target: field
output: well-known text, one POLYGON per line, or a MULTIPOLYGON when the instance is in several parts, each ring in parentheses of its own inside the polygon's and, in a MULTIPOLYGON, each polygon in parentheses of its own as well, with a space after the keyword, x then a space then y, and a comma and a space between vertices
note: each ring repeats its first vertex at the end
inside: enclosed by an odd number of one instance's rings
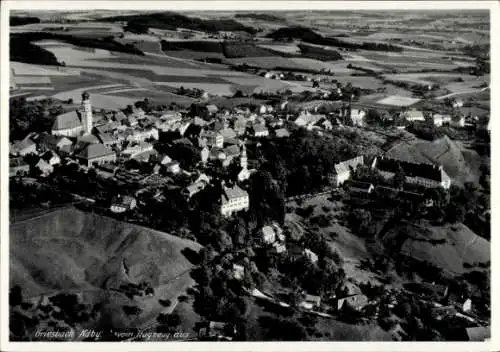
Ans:
POLYGON ((378 104, 402 107, 410 106, 418 102, 420 99, 393 95, 385 98, 377 102, 378 104))
POLYGON ((159 298, 174 300, 193 284, 190 275, 183 275, 193 267, 181 252, 186 248, 199 250, 200 246, 194 242, 142 227, 114 220, 110 218, 80 211, 73 208, 62 208, 31 219, 11 224, 10 229, 10 286, 20 284, 26 297, 35 298, 42 294, 47 295, 63 292, 76 292, 84 295, 84 301, 91 304, 103 302, 102 315, 108 315, 117 327, 129 327, 138 326, 155 317, 164 308, 157 303, 159 298), (138 283, 146 280, 155 290, 155 297, 133 300, 109 288, 118 288, 121 283, 138 283), (141 306, 143 313, 132 318, 123 315, 121 308, 124 304, 141 306), (179 276, 178 280, 172 280, 179 276))

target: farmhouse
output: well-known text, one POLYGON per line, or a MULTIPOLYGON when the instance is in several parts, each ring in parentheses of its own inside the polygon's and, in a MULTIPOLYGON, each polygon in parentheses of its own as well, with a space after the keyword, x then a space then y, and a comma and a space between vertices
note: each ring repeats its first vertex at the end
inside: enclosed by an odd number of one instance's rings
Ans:
POLYGON ((440 127, 445 124, 449 124, 451 121, 452 120, 450 115, 433 114, 433 121, 435 126, 440 127))
POLYGON ((252 127, 253 136, 256 137, 265 137, 269 136, 269 132, 265 125, 261 124, 257 124, 252 127))
POLYGON ((441 187, 448 189, 452 183, 450 178, 443 169, 442 165, 438 165, 419 163, 413 163, 385 157, 375 157, 372 164, 372 168, 376 169, 387 179, 392 178, 399 169, 401 168, 405 174, 407 183, 415 184, 430 188, 435 187, 441 187))
POLYGON ((352 122, 354 126, 362 127, 364 124, 364 117, 366 116, 366 112, 363 110, 355 109, 351 109, 350 115, 352 122))
POLYGON ((311 309, 320 307, 321 302, 321 298, 318 296, 307 294, 306 293, 304 300, 301 302, 300 302, 299 306, 305 309, 311 310, 311 309))
POLYGON ((182 192, 183 195, 188 199, 189 199, 193 196, 198 193, 202 190, 207 186, 207 182, 205 180, 201 180, 196 182, 195 182, 186 187, 182 192))
POLYGON ((51 150, 57 151, 58 150, 65 145, 72 145, 72 141, 65 137, 60 137, 54 136, 46 132, 41 132, 43 133, 38 134, 34 140, 37 144, 40 151, 44 151, 51 150))
POLYGON ((92 167, 95 163, 99 165, 116 161, 116 156, 115 152, 111 150, 102 144, 98 143, 93 144, 88 144, 83 150, 79 152, 76 156, 80 163, 88 167, 92 167))
POLYGON ((248 210, 249 206, 249 197, 248 193, 236 185, 230 188, 224 186, 223 193, 221 197, 221 206, 220 210, 222 216, 230 216, 234 213, 244 210, 248 210))
POLYGON ((37 153, 37 148, 36 144, 35 144, 28 135, 26 138, 11 145, 10 150, 10 154, 24 156, 31 153, 37 153))
POLYGON ((344 182, 350 178, 351 174, 351 169, 354 170, 360 165, 363 165, 364 161, 363 156, 357 156, 357 157, 350 159, 334 165, 334 171, 328 175, 329 180, 331 185, 338 187, 344 183, 344 182))
POLYGON ((402 113, 401 114, 400 116, 410 122, 417 121, 425 121, 425 118, 423 112, 415 109, 411 109, 402 113))

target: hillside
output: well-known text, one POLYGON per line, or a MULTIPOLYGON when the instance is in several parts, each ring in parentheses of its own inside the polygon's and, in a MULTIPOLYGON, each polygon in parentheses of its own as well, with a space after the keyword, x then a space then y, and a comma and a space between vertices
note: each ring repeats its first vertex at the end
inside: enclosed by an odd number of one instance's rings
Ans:
POLYGON ((188 272, 193 266, 181 252, 187 248, 198 252, 201 246, 196 243, 150 229, 67 207, 37 217, 10 225, 10 286, 18 285, 22 287, 24 297, 36 300, 41 294, 45 296, 60 293, 78 293, 86 304, 93 305, 98 303, 102 305, 102 316, 116 327, 122 326, 130 327, 143 324, 156 317, 163 307, 158 303, 158 298, 174 300, 193 284, 188 272), (134 299, 124 294, 120 287, 124 284, 137 284, 145 282, 154 289, 154 296, 134 299), (124 316, 122 309, 124 305, 139 307, 142 311, 139 315, 124 316))
POLYGON ((397 255, 401 254, 422 262, 427 262, 438 268, 442 269, 445 273, 453 275, 460 275, 468 271, 480 270, 489 265, 490 257, 490 242, 472 232, 468 227, 462 224, 449 225, 438 227, 430 225, 426 223, 420 225, 408 223, 388 231, 383 237, 383 241, 392 254, 397 255))
POLYGON ((415 140, 409 143, 403 142, 395 146, 386 152, 386 156, 397 159, 413 162, 442 164, 444 169, 454 182, 461 184, 465 182, 478 182, 479 176, 480 157, 475 151, 467 151, 467 156, 465 157, 461 150, 460 146, 455 141, 451 140, 447 135, 442 138, 434 141, 415 140))
POLYGON ((208 20, 195 17, 190 17, 172 12, 164 12, 160 13, 156 13, 131 15, 107 17, 100 20, 113 22, 120 21, 126 21, 129 28, 143 29, 152 28, 176 30, 178 28, 183 28, 214 33, 220 31, 243 31, 254 35, 256 32, 255 28, 245 26, 238 22, 231 19, 226 19, 208 20))

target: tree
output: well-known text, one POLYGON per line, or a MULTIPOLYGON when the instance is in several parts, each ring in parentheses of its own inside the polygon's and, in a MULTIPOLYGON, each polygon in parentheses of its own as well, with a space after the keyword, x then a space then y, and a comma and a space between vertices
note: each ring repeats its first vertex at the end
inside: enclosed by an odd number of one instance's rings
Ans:
POLYGON ((394 175, 392 181, 394 188, 398 189, 402 189, 406 181, 406 175, 402 167, 400 166, 399 165, 398 169, 394 175))
POLYGON ((21 287, 19 285, 15 285, 10 291, 9 296, 9 304, 12 308, 13 307, 20 305, 23 302, 22 291, 21 287))

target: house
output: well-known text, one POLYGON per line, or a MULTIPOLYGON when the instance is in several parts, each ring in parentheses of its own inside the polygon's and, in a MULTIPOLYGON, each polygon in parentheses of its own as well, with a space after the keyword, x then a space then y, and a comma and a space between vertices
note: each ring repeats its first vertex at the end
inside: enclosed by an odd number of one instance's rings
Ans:
POLYGON ((234 212, 244 211, 248 210, 249 206, 249 197, 248 193, 236 185, 230 188, 223 186, 223 193, 221 197, 221 205, 220 210, 222 216, 231 216, 234 212))
POLYGON ((297 126, 301 127, 305 127, 311 130, 313 126, 320 121, 325 118, 325 115, 321 114, 311 114, 307 111, 304 111, 304 112, 300 114, 294 122, 297 126))
POLYGON ((317 263, 318 261, 318 255, 312 251, 306 248, 303 253, 312 263, 317 263))
POLYGON ((41 132, 43 133, 38 134, 34 140, 36 143, 40 151, 44 151, 51 150, 57 151, 65 145, 71 145, 74 143, 66 137, 52 135, 46 132, 41 132))
POLYGON ((17 176, 22 175, 27 175, 29 172, 30 168, 28 163, 26 163, 22 157, 18 157, 14 158, 10 158, 9 161, 9 177, 17 176))
POLYGON ((364 124, 364 119, 366 115, 366 113, 364 110, 356 109, 351 109, 350 115, 352 122, 354 126, 362 127, 364 124))
POLYGON ((219 131, 219 133, 223 136, 224 140, 231 139, 233 139, 237 137, 237 133, 231 128, 224 128, 219 131))
POLYGON ((116 153, 104 145, 99 143, 93 144, 87 144, 76 156, 80 163, 88 167, 90 167, 96 164, 100 165, 105 163, 116 162, 116 153))
POLYGON ((353 181, 349 181, 349 189, 351 193, 364 194, 370 194, 375 188, 373 184, 365 182, 353 181))
POLYGON ((181 171, 179 162, 175 161, 172 161, 166 164, 165 165, 167 172, 171 173, 172 174, 177 174, 181 171))
POLYGON ((199 330, 198 335, 201 339, 214 340, 231 341, 236 333, 235 329, 228 324, 223 322, 210 321, 202 325, 202 326, 199 330))
POLYGON ((52 165, 60 164, 61 160, 61 158, 53 151, 50 150, 46 152, 40 157, 43 159, 51 165, 54 166, 52 165))
POLYGON ((53 172, 53 166, 44 160, 40 158, 38 162, 35 165, 35 167, 39 169, 42 177, 45 177, 49 175, 53 172))
POLYGON ((265 125, 261 124, 257 124, 252 126, 252 133, 254 137, 265 137, 269 136, 269 132, 265 125))
POLYGON ((335 187, 338 187, 351 177, 351 170, 355 170, 359 165, 364 165, 364 156, 357 156, 357 157, 344 161, 334 165, 334 169, 328 176, 330 184, 335 187))
POLYGON ((203 180, 192 183, 192 184, 183 189, 182 194, 188 199, 189 199, 196 194, 202 190, 207 186, 207 182, 203 180))
POLYGON ((128 196, 127 195, 123 196, 119 195, 118 197, 114 198, 110 207, 110 210, 114 213, 121 213, 134 209, 137 205, 136 199, 134 197, 128 196))
POLYGON ((25 156, 25 155, 33 153, 33 154, 37 154, 37 146, 35 142, 29 137, 31 136, 27 136, 27 137, 20 141, 18 141, 11 145, 10 152, 10 154, 14 155, 25 156))
POLYGON ((450 178, 443 169, 442 165, 437 165, 422 163, 415 163, 384 157, 375 157, 372 164, 372 168, 377 169, 381 175, 388 179, 392 178, 398 170, 402 169, 406 177, 406 182, 408 183, 415 184, 430 188, 437 187, 442 187, 447 190, 451 184, 451 180, 450 178))
POLYGON ((233 271, 233 275, 234 279, 238 280, 242 280, 244 276, 245 270, 245 269, 243 266, 235 264, 232 265, 233 271))
POLYGON ((226 155, 223 150, 223 149, 215 147, 211 149, 209 153, 209 159, 212 160, 220 160, 222 161, 226 159, 226 155))
POLYGON ((362 293, 361 289, 356 285, 348 281, 344 285, 345 292, 345 296, 341 297, 337 299, 337 310, 341 311, 345 309, 351 309, 359 311, 368 304, 368 298, 364 295, 362 293))
POLYGON ((217 132, 209 130, 202 130, 200 134, 200 139, 204 140, 206 145, 210 147, 213 147, 222 148, 224 143, 224 139, 223 135, 217 132))
POLYGON ((299 303, 299 307, 301 307, 305 309, 311 310, 315 308, 319 308, 321 303, 321 297, 313 295, 307 294, 306 294, 303 301, 299 303))
POLYGON ((450 115, 434 114, 433 117, 433 122, 436 127, 440 127, 444 125, 445 124, 449 124, 451 121, 451 117, 450 115))
POLYGON ((415 109, 411 109, 400 114, 400 116, 410 122, 419 121, 425 121, 425 118, 423 112, 415 109))
POLYGON ((140 143, 135 143, 129 146, 124 150, 122 152, 123 155, 129 158, 131 158, 141 153, 154 150, 153 149, 153 145, 149 143, 145 142, 138 142, 140 143))
POLYGON ((218 107, 217 106, 213 104, 208 104, 210 105, 206 105, 206 108, 209 114, 212 115, 213 115, 219 111, 218 107))
POLYGON ((276 240, 276 235, 274 230, 271 226, 265 225, 267 226, 262 227, 261 231, 262 233, 262 241, 267 244, 271 244, 275 242, 276 240))
POLYGON ((459 108, 463 107, 464 102, 461 100, 455 100, 453 103, 453 107, 455 108, 459 108))
POLYGON ((289 131, 285 128, 282 128, 275 130, 275 134, 277 138, 288 138, 290 135, 289 131))

